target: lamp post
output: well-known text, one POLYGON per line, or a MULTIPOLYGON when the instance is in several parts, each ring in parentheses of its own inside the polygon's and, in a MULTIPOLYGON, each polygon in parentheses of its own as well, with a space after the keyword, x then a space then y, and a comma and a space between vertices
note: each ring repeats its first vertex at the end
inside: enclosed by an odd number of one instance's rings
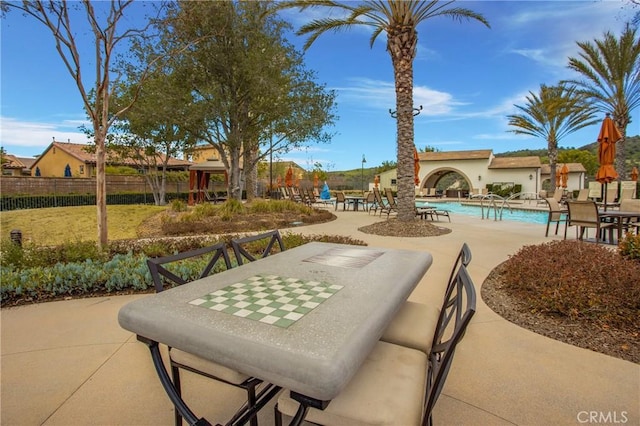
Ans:
POLYGON ((362 158, 361 176, 361 185, 363 193, 364 193, 364 175, 363 170, 364 172, 364 165, 366 162, 365 156, 363 153, 362 158))

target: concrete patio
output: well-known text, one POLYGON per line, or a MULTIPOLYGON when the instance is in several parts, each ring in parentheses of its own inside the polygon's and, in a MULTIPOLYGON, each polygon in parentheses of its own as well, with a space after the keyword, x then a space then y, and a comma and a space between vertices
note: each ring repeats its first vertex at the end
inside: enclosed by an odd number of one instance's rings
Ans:
MULTIPOLYGON (((159 382, 146 347, 118 325, 117 314, 121 306, 142 295, 70 300, 1 310, 1 425, 173 425, 173 409, 159 382)), ((565 425, 591 423, 640 424, 640 365, 572 346, 538 335, 506 321, 488 308, 479 297, 478 310, 457 353, 442 395, 434 410, 434 423, 444 425, 565 425)), ((449 235, 427 238, 380 237, 359 232, 357 228, 383 219, 364 213, 337 210, 337 221, 294 229, 298 233, 348 235, 376 246, 430 251, 435 262, 411 296, 412 300, 421 301, 440 296, 454 259, 464 241, 469 244, 474 257, 469 269, 478 291, 489 272, 524 245, 541 243, 557 237, 544 238, 545 226, 504 221, 482 220, 478 217, 452 215, 452 222, 440 224, 453 230, 449 235)), ((213 422, 224 422, 242 402, 244 392, 184 372, 184 397, 196 414, 213 422)), ((260 425, 273 425, 273 401, 260 415, 260 425)))

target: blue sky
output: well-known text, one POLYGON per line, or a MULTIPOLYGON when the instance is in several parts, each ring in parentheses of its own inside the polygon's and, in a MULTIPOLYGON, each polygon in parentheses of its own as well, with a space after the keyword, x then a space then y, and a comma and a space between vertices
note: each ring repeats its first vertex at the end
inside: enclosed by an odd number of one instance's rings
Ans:
MULTIPOLYGON (((491 149, 496 153, 520 149, 546 148, 546 141, 508 133, 507 115, 515 112, 514 104, 522 105, 529 91, 537 93, 541 84, 555 84, 562 79, 576 76, 567 66, 568 57, 577 55, 576 41, 599 40, 607 29, 617 35, 634 11, 627 1, 463 1, 455 4, 483 14, 492 26, 491 30, 474 21, 460 23, 444 17, 427 20, 419 28, 418 54, 414 64, 414 105, 424 107, 415 120, 415 143, 420 148, 429 145, 443 151, 483 149, 491 149)), ((360 168, 363 154, 367 161, 365 168, 396 160, 395 120, 389 115, 389 109, 396 109, 391 59, 385 49, 386 36, 381 33, 373 48, 369 47, 370 33, 364 27, 346 32, 324 34, 305 53, 306 66, 317 72, 317 81, 337 91, 338 119, 335 127, 328 130, 337 134, 331 142, 281 156, 281 160, 292 160, 307 168, 319 161, 330 171, 360 168)), ((28 157, 41 153, 53 140, 86 143, 86 137, 77 129, 86 120, 80 95, 56 51, 52 37, 42 25, 13 11, 1 20, 1 80, 0 143, 9 154, 28 157)), ((600 126, 594 125, 567 136, 559 142, 562 147, 578 147, 596 140, 600 126)), ((318 11, 288 12, 283 16, 297 28, 312 18, 318 11)), ((634 110, 627 131, 628 136, 640 135, 640 110, 634 110)), ((301 49, 304 39, 292 34, 291 41, 301 49)), ((130 15, 126 20, 135 24, 136 16, 130 15)), ((84 71, 89 82, 91 65, 84 71)), ((85 57, 91 58, 90 49, 85 57)))

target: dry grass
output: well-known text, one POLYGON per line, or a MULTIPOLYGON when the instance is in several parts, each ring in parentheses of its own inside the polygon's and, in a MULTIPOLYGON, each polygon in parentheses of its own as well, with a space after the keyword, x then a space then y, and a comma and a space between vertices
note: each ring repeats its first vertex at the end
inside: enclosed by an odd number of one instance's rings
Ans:
MULTIPOLYGON (((96 206, 81 206, 79 207, 61 207, 12 211, 0 213, 0 227, 2 234, 2 238, 8 238, 10 231, 14 229, 22 230, 23 241, 35 243, 39 245, 57 245, 72 241, 97 241, 96 206)), ((137 230, 141 223, 160 212, 165 211, 167 207, 139 205, 114 205, 107 207, 107 216, 108 236, 110 240, 137 238, 137 230)))

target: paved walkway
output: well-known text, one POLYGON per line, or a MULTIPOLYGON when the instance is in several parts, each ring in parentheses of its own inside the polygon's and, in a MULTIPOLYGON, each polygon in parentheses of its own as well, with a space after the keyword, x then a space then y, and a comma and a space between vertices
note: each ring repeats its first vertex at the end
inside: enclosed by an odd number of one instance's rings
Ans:
MULTIPOLYGON (((117 311, 126 303, 141 296, 117 296, 47 303, 1 310, 1 425, 172 425, 173 411, 152 367, 147 348, 117 324, 117 311)), ((564 344, 530 332, 499 317, 479 299, 478 310, 456 355, 452 370, 434 412, 434 423, 444 425, 566 425, 588 423, 613 423, 640 424, 640 365, 564 344)), ((348 235, 365 241, 370 245, 430 251, 435 262, 410 298, 418 301, 441 296, 453 260, 463 242, 468 242, 473 254, 470 272, 478 288, 492 269, 524 245, 544 242, 544 226, 504 221, 499 222, 461 215, 452 216, 452 223, 441 223, 454 231, 450 234, 429 238, 380 237, 359 232, 358 227, 380 220, 365 212, 337 212, 337 221, 295 229, 299 233, 348 235)), ((196 413, 212 422, 224 422, 241 402, 244 392, 185 373, 185 397, 196 413)), ((272 411, 268 409, 260 414, 260 425, 273 425, 272 411)))

